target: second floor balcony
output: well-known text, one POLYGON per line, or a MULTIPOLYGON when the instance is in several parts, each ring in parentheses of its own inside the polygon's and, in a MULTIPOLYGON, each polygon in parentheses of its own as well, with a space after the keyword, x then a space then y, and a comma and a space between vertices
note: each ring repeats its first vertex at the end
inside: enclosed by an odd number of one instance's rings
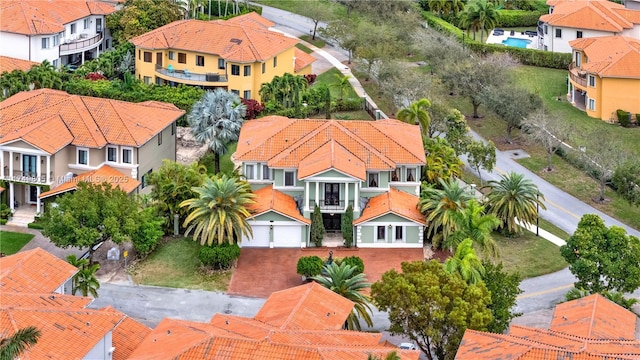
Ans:
POLYGON ((6 165, 2 173, 2 179, 9 181, 34 184, 47 184, 53 182, 54 178, 54 173, 51 171, 48 177, 43 171, 39 176, 37 172, 30 171, 15 170, 11 173, 6 165))
POLYGON ((319 203, 319 207, 321 211, 325 212, 332 211, 344 211, 348 205, 354 205, 354 202, 352 200, 348 201, 342 200, 335 198, 323 198, 325 199, 320 199, 319 203))
POLYGON ((196 73, 192 72, 187 69, 181 70, 170 68, 164 68, 159 65, 156 65, 156 73, 160 74, 162 78, 170 81, 172 80, 180 82, 191 82, 214 83, 226 83, 228 80, 226 74, 212 73, 196 73))
POLYGON ((102 33, 99 33, 94 36, 89 38, 83 34, 79 34, 78 39, 72 40, 60 45, 60 55, 66 55, 80 52, 94 48, 98 46, 103 37, 102 33))
POLYGON ((572 81, 577 85, 579 85, 585 87, 587 86, 587 72, 583 70, 576 66, 575 62, 571 62, 569 70, 569 75, 572 81))

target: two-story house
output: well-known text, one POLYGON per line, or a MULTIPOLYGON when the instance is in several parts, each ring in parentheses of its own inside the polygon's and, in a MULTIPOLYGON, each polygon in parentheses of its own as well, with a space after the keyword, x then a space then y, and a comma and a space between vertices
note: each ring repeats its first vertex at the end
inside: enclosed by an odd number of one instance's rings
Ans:
POLYGON ((6 182, 10 208, 23 205, 36 205, 37 212, 41 212, 41 199, 50 196, 74 189, 77 181, 108 182, 129 192, 146 192, 145 175, 161 166, 163 159, 175 160, 176 148, 176 120, 185 113, 171 104, 151 101, 136 103, 74 95, 52 89, 42 89, 16 94, 0 103, 0 179, 6 182))
POLYGON ((112 47, 112 41, 109 33, 105 26, 106 20, 106 15, 116 11, 115 5, 95 0, 28 0, 1 0, 0 5, 0 55, 37 62, 47 60, 56 67, 73 64, 78 65, 87 60, 97 58, 100 53, 112 47))
POLYGON ((605 37, 574 40, 570 42, 573 52, 573 61, 570 66, 568 88, 568 99, 575 106, 586 111, 589 116, 612 122, 617 121, 616 111, 619 109, 631 113, 632 117, 640 112, 640 39, 635 39, 622 36, 605 37))
POLYGON ((607 0, 548 0, 546 4, 550 5, 549 14, 541 15, 538 25, 538 46, 540 50, 564 53, 572 53, 570 42, 575 39, 620 35, 640 39, 640 11, 631 9, 607 0))
POLYGON ((242 127, 236 152, 233 156, 235 162, 242 166, 242 172, 255 191, 257 204, 251 208, 253 216, 249 221, 253 231, 253 238, 242 240, 242 247, 309 247, 310 217, 316 205, 320 208, 326 232, 340 233, 342 217, 350 204, 353 209, 354 243, 360 247, 422 247, 425 218, 417 209, 421 173, 426 161, 419 127, 395 120, 355 121, 293 119, 277 116, 269 116, 264 118, 248 121, 242 127))
POLYGON ((242 98, 260 100, 259 90, 262 84, 270 82, 275 76, 281 76, 286 73, 301 75, 309 74, 314 58, 295 47, 299 40, 268 29, 275 24, 255 13, 251 13, 224 21, 220 20, 211 21, 189 20, 176 21, 132 39, 131 42, 136 46, 135 55, 136 76, 145 83, 168 84, 172 85, 183 84, 198 86, 207 89, 222 88, 237 94, 242 98))

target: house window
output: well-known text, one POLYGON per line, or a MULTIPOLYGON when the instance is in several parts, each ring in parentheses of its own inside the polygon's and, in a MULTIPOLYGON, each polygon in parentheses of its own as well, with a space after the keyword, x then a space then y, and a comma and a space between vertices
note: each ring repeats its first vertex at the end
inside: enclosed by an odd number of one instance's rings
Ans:
POLYGON ((138 50, 138 58, 140 61, 141 57, 141 50, 138 50))
POLYGON ((294 186, 295 184, 295 171, 285 171, 284 174, 284 186, 294 186))
POLYGON ((543 48, 544 51, 548 51, 548 46, 546 45, 544 45, 543 48))
POLYGON ((205 62, 204 60, 204 56, 196 55, 196 66, 204 66, 205 62))
POLYGON ((251 99, 251 91, 249 90, 245 90, 243 93, 244 100, 245 99, 251 99))
POLYGON ((270 170, 268 166, 269 165, 263 165, 262 168, 262 179, 265 180, 269 180, 270 178, 270 170))
POLYGON ((186 64, 186 53, 178 53, 178 63, 185 64, 186 64))
POLYGON ((576 34, 576 38, 582 38, 583 36, 583 32, 581 31, 577 31, 576 34))
POLYGON ((414 168, 407 168, 406 171, 406 181, 409 182, 413 182, 417 181, 416 173, 416 169, 414 168))
POLYGON ((158 133, 158 144, 159 146, 162 145, 162 131, 158 133))
POLYGON ((230 90, 232 93, 239 96, 239 92, 240 94, 239 90, 235 90, 234 89, 230 90))
POLYGON ((395 229, 395 241, 402 241, 404 240, 403 233, 403 227, 401 226, 396 226, 395 229))
POLYGON ((152 53, 150 52, 146 52, 145 50, 144 55, 144 62, 148 62, 148 63, 152 62, 152 53))
POLYGON ((231 67, 231 71, 232 75, 237 76, 239 76, 240 72, 240 66, 238 65, 232 65, 231 67))
POLYGON ((575 55, 575 63, 577 67, 580 67, 581 65, 581 61, 582 53, 578 52, 576 52, 575 55))
POLYGON ((56 59, 54 60, 53 60, 52 64, 54 68, 57 68, 55 69, 59 68, 59 61, 60 60, 56 59))
POLYGON ((131 164, 132 162, 132 149, 128 148, 130 149, 123 149, 122 152, 122 162, 127 164, 131 164))
POLYGON ((390 177, 392 182, 395 182, 400 181, 401 170, 400 168, 396 168, 395 170, 391 172, 391 176, 390 177))
POLYGON ((148 85, 151 83, 151 77, 145 76, 143 78, 144 83, 148 85))
POLYGON ((588 109, 592 111, 595 111, 596 109, 596 104, 595 99, 588 99, 588 109))
POLYGON ((149 170, 149 171, 144 174, 141 178, 141 187, 144 188, 147 186, 148 186, 148 177, 150 173, 151 175, 152 169, 149 170))
POLYGON ((262 73, 263 75, 266 71, 266 63, 262 63, 262 73))
POLYGON ((223 59, 218 59, 218 69, 225 69, 225 60, 223 59))
POLYGON ((562 29, 555 29, 555 37, 557 38, 561 38, 562 36, 562 29))
POLYGON ((255 179, 255 165, 251 164, 247 164, 246 166, 245 164, 245 175, 246 179, 255 179))
POLYGON ((274 68, 277 67, 277 57, 276 55, 273 59, 273 66, 274 68))
POLYGON ((176 123, 174 123, 176 122, 172 123, 171 128, 171 135, 175 135, 176 131, 176 123))
POLYGON ((377 235, 376 237, 377 241, 385 241, 386 239, 386 227, 384 226, 377 226, 377 235))
POLYGON ((42 38, 42 49, 46 49, 49 48, 49 39, 48 37, 46 38, 42 38))
POLYGON ((53 46, 59 46, 59 35, 55 35, 53 38, 53 46))
POLYGON ((84 19, 83 23, 84 27, 84 29, 88 29, 89 28, 90 20, 91 19, 84 19))
POLYGON ((373 188, 377 188, 379 184, 379 174, 377 173, 369 173, 367 179, 367 183, 368 187, 373 188))
POLYGON ((117 147, 108 146, 107 149, 107 161, 110 162, 117 162, 117 147))
POLYGON ((75 34, 76 32, 76 24, 74 23, 70 25, 70 32, 71 34, 75 34))
POLYGON ((250 76, 251 74, 251 66, 244 66, 244 76, 250 76))
POLYGON ((544 34, 548 34, 548 25, 544 25, 544 34))
POLYGON ((80 148, 78 148, 77 151, 77 164, 86 165, 88 165, 88 159, 89 153, 88 149, 80 148))
POLYGON ((169 50, 168 55, 169 60, 175 60, 175 53, 174 51, 170 51, 169 50))
POLYGON ((591 75, 589 75, 588 78, 588 83, 590 87, 596 87, 596 85, 595 76, 591 75))

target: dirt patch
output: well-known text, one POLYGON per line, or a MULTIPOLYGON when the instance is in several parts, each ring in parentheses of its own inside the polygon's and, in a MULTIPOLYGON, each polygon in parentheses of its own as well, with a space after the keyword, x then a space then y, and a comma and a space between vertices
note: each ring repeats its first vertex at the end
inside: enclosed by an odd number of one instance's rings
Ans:
POLYGON ((110 240, 103 243, 94 253, 93 258, 94 263, 98 263, 100 265, 100 269, 96 272, 96 278, 101 282, 129 282, 129 278, 126 272, 126 266, 130 266, 134 258, 136 257, 135 252, 131 243, 125 243, 118 245, 110 240), (118 254, 118 260, 110 260, 108 255, 111 249, 116 249, 118 254), (127 257, 125 261, 125 250, 127 253, 127 257))
POLYGON ((176 150, 176 162, 187 165, 197 161, 207 152, 207 146, 199 143, 194 137, 189 127, 177 127, 176 150))

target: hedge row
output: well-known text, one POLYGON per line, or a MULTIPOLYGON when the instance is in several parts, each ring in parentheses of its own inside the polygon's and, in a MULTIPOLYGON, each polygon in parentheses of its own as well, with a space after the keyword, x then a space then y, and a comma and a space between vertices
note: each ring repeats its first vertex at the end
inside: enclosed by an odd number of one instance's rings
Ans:
POLYGON ((499 10, 498 27, 528 27, 537 26, 538 21, 540 16, 544 14, 540 12, 535 11, 513 10, 499 10))

